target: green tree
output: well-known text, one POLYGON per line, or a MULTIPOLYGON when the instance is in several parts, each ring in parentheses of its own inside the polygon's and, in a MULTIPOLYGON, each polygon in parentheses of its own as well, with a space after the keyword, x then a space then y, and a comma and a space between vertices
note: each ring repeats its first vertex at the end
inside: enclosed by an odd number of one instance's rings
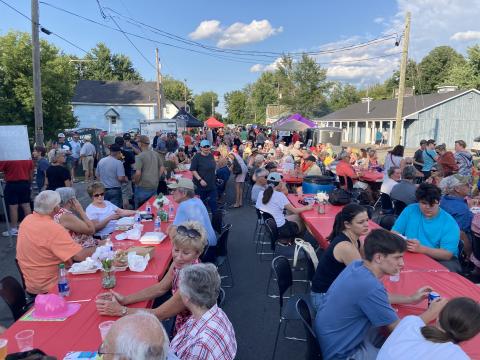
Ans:
POLYGON ((229 92, 224 95, 225 105, 226 110, 228 114, 228 119, 229 123, 240 124, 246 123, 247 117, 247 96, 245 92, 238 90, 234 90, 236 91, 229 92))
POLYGON ((475 88, 480 89, 480 48, 479 44, 469 48, 467 52, 468 54, 467 62, 455 64, 449 71, 443 83, 445 85, 455 85, 462 89, 466 89, 475 88))
MULTIPOLYGON (((411 88, 415 87, 415 93, 422 92, 422 88, 421 84, 419 80, 418 70, 418 66, 413 59, 408 59, 406 71, 405 81, 405 85, 407 88, 411 88)), ((396 70, 391 77, 386 80, 384 84, 386 93, 391 99, 395 90, 399 88, 400 70, 396 70)))
MULTIPOLYGON (((0 122, 5 125, 26 124, 32 137, 34 132, 32 56, 31 39, 29 33, 10 32, 0 38, 0 122)), ((59 51, 56 47, 44 40, 40 40, 41 64, 41 80, 43 116, 45 139, 56 137, 56 133, 60 130, 74 127, 76 122, 71 110, 70 102, 74 92, 75 76, 75 70, 70 62, 70 58, 59 51)))
POLYGON ((424 57, 418 66, 421 92, 424 93, 430 93, 435 92, 437 86, 443 84, 444 80, 447 76, 449 72, 455 65, 464 64, 465 60, 463 56, 455 51, 454 49, 448 46, 439 46, 430 51, 429 54, 424 57))
POLYGON ((126 55, 120 54, 113 54, 109 48, 103 43, 99 43, 80 61, 74 63, 77 69, 77 77, 81 80, 102 80, 107 81, 111 80, 115 81, 142 81, 143 79, 138 71, 134 67, 130 59, 126 55))
POLYGON ((387 86, 385 84, 381 84, 377 83, 377 84, 372 85, 367 88, 361 89, 358 92, 360 98, 368 97, 367 96, 367 92, 369 97, 375 100, 389 99, 393 98, 393 91, 391 91, 387 90, 387 86))
MULTIPOLYGON (((211 91, 203 92, 199 94, 194 97, 194 110, 193 115, 199 119, 204 121, 210 117, 212 113, 212 101, 213 99, 214 106, 217 107, 219 103, 218 96, 215 92, 211 91)), ((217 117, 219 114, 215 113, 217 119, 220 117, 217 117)))
POLYGON ((170 100, 185 101, 185 97, 188 104, 193 105, 193 99, 192 90, 185 85, 185 83, 170 76, 165 75, 162 80, 163 92, 166 98, 170 100))
POLYGON ((259 78, 251 87, 249 92, 251 97, 250 111, 251 121, 258 123, 264 123, 266 118, 266 108, 268 104, 273 104, 278 103, 278 82, 275 74, 271 72, 263 72, 259 78))
POLYGON ((329 110, 334 111, 338 110, 347 106, 351 104, 359 102, 361 98, 360 99, 359 93, 354 85, 348 84, 343 84, 339 82, 335 82, 331 88, 328 98, 328 106, 329 110))

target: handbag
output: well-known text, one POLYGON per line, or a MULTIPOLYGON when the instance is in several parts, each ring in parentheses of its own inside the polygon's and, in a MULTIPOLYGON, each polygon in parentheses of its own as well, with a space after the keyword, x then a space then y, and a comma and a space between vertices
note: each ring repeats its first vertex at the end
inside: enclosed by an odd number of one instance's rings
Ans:
POLYGON ((351 195, 345 190, 341 188, 337 188, 337 189, 332 190, 329 195, 329 202, 333 205, 345 205, 350 203, 351 201, 351 195))
POLYGON ((315 271, 318 265, 318 258, 316 253, 312 245, 309 243, 300 238, 295 238, 295 247, 294 254, 293 267, 296 267, 299 253, 302 248, 308 255, 312 261, 313 264, 315 269, 315 271))
POLYGON ((242 173, 242 169, 241 166, 236 158, 233 161, 233 166, 232 171, 234 175, 238 175, 242 173))

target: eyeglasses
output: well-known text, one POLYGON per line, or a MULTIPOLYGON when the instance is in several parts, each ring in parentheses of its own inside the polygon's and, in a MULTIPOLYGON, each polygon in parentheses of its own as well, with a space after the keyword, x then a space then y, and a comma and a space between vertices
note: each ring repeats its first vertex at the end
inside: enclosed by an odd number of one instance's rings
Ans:
POLYGON ((97 193, 99 194, 94 194, 93 197, 103 197, 105 193, 97 193))
POLYGON ((208 145, 204 146, 202 146, 202 149, 210 149, 210 146, 208 145))
POLYGON ((190 238, 194 238, 201 237, 201 235, 197 230, 188 228, 182 225, 180 225, 179 227, 178 225, 177 231, 180 235, 184 235, 189 237, 190 238))

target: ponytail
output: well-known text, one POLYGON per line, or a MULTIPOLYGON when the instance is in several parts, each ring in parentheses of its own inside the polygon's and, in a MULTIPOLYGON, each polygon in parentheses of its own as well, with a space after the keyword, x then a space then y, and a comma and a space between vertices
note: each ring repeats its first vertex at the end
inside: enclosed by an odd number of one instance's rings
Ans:
POLYGON ((332 231, 327 238, 330 242, 343 231, 345 230, 345 222, 351 222, 358 214, 363 213, 368 211, 363 206, 356 204, 352 203, 347 205, 335 216, 335 220, 332 231))
POLYGON ((335 217, 335 219, 332 231, 327 237, 328 241, 331 241, 337 236, 345 229, 344 220, 342 215, 342 211, 340 211, 335 217))
POLYGON ((424 326, 420 329, 424 338, 429 341, 436 343, 445 343, 450 342, 457 343, 458 341, 451 336, 452 335, 445 332, 434 326, 424 326))
POLYGON ((274 190, 274 189, 272 185, 273 184, 269 184, 265 190, 264 191, 262 199, 262 203, 265 205, 269 202, 273 194, 274 190))

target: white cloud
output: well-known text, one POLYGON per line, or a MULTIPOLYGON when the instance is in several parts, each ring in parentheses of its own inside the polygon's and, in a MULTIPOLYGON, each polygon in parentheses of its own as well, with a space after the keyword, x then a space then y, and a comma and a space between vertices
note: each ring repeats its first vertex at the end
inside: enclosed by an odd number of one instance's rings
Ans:
POLYGON ((194 32, 190 33, 189 36, 191 39, 196 40, 204 39, 209 38, 218 34, 221 32, 220 23, 220 21, 216 20, 206 20, 201 22, 194 32))
POLYGON ((246 44, 260 42, 283 31, 283 27, 274 28, 269 21, 264 19, 265 20, 253 20, 248 24, 237 22, 227 27, 222 26, 219 20, 210 20, 202 21, 195 31, 189 34, 190 38, 195 40, 211 38, 217 41, 217 46, 225 48, 228 47, 233 47, 246 44))
POLYGON ((250 72, 260 72, 264 71, 265 67, 264 65, 260 64, 256 64, 250 67, 250 72))
POLYGON ((386 20, 382 17, 377 17, 373 20, 374 22, 375 23, 380 24, 384 22, 386 20))
POLYGON ((480 31, 476 31, 468 30, 470 31, 458 32, 456 33, 450 37, 451 40, 460 41, 465 41, 480 40, 480 31))

